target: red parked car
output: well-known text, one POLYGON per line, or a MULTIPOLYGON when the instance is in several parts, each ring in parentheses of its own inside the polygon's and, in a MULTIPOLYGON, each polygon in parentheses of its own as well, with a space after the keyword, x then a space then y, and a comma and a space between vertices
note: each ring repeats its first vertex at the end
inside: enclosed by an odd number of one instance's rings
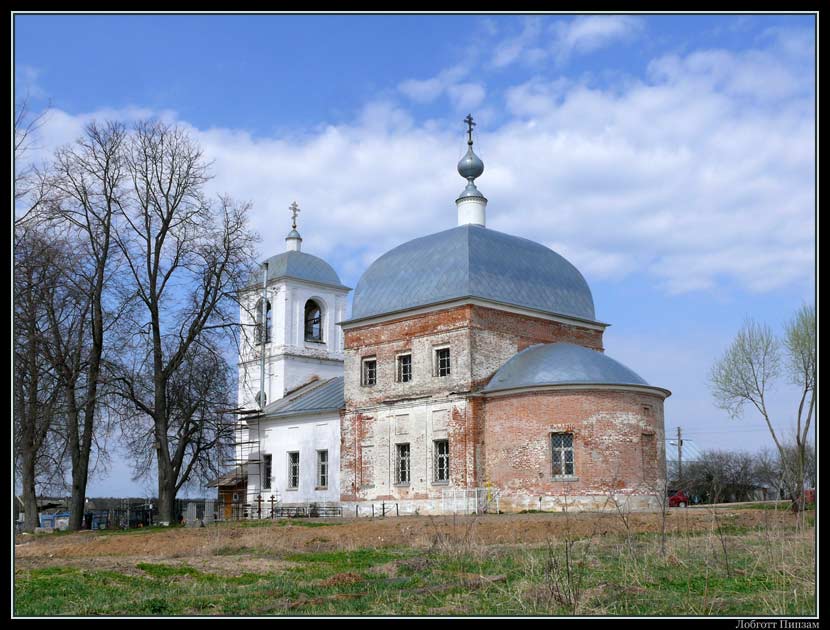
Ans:
POLYGON ((669 497, 669 507, 685 507, 689 504, 690 500, 688 496, 681 490, 674 494, 669 497))

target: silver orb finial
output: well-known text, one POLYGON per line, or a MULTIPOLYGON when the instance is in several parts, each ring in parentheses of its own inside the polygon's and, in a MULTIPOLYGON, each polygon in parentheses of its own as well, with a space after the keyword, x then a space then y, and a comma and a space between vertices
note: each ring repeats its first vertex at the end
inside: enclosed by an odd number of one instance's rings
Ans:
POLYGON ((464 121, 467 125, 467 139, 468 149, 466 153, 459 162, 457 166, 457 170, 462 177, 468 180, 467 187, 461 196, 481 196, 475 186, 474 181, 477 177, 481 176, 484 170, 484 165, 482 161, 473 151, 473 141, 472 136, 473 128, 476 124, 473 120, 472 115, 468 114, 464 121))
POLYGON ((458 225, 470 224, 485 227, 486 223, 485 219, 487 200, 477 188, 474 181, 477 177, 481 176, 484 170, 483 161, 473 152, 473 128, 476 124, 471 113, 464 120, 467 126, 467 140, 468 148, 466 153, 459 162, 457 168, 460 175, 467 180, 467 185, 456 200, 458 215, 458 225))

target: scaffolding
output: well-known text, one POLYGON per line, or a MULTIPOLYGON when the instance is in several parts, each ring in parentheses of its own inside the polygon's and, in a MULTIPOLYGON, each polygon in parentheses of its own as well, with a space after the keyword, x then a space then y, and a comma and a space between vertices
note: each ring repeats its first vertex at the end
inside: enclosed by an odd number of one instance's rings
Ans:
POLYGON ((264 416, 265 398, 265 375, 266 345, 268 341, 267 311, 270 307, 267 294, 267 276, 268 262, 262 266, 263 275, 262 279, 261 318, 257 325, 253 347, 258 347, 260 370, 260 384, 259 393, 255 399, 256 409, 236 409, 232 412, 236 417, 233 427, 232 456, 230 460, 225 462, 225 466, 231 468, 232 473, 225 476, 226 486, 230 485, 232 489, 229 502, 227 492, 218 511, 220 518, 235 519, 263 518, 268 513, 263 508, 262 486, 264 459, 261 452, 261 422, 264 416))
POLYGON ((260 440, 261 435, 260 424, 263 414, 258 408, 251 410, 234 410, 236 417, 233 428, 233 438, 231 446, 232 456, 224 462, 226 468, 231 468, 231 473, 223 478, 226 486, 231 486, 232 490, 226 490, 219 511, 220 519, 240 520, 257 517, 257 494, 261 486, 263 460, 261 455, 260 440))

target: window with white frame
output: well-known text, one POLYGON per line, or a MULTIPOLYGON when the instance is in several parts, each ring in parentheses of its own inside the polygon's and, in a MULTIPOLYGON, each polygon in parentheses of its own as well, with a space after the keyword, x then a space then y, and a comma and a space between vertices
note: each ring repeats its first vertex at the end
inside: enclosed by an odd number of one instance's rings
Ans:
POLYGON ((300 467, 300 456, 299 452, 288 452, 288 489, 298 489, 299 485, 300 467))
POLYGON ((317 488, 322 489, 327 488, 328 484, 328 468, 329 464, 328 459, 328 450, 317 450, 317 488))
POLYGON ((361 383, 364 386, 374 386, 377 381, 377 361, 375 357, 370 357, 362 360, 361 383))
POLYGON ((410 443, 405 443, 403 444, 396 444, 396 484, 410 484, 410 443))
POLYGON ((267 490, 271 489, 272 485, 272 454, 265 454, 263 458, 264 469, 263 488, 267 490))
POLYGON ((434 448, 433 457, 433 481, 437 483, 449 482, 449 441, 445 439, 433 441, 434 448))
POLYGON ((573 433, 565 432, 551 434, 552 454, 552 472, 553 476, 574 476, 574 462, 573 433))
POLYGON ((411 353, 397 355, 396 363, 396 381, 404 383, 412 381, 412 357, 411 353))
POLYGON ((435 369, 435 375, 441 377, 447 376, 451 374, 450 347, 443 347, 441 348, 436 348, 434 361, 435 369))

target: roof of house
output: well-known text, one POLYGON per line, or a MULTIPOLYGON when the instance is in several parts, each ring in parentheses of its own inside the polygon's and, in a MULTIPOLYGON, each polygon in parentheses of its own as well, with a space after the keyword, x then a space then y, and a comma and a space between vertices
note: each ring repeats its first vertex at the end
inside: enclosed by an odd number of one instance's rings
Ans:
POLYGON ((232 486, 236 485, 243 481, 247 478, 247 471, 242 467, 233 470, 208 483, 206 487, 232 486))
POLYGON ((264 412, 266 418, 337 411, 345 406, 344 389, 344 377, 340 376, 324 380, 316 380, 295 390, 284 397, 266 406, 264 412))
POLYGON ((373 262, 360 279, 355 289, 352 310, 352 320, 361 319, 461 298, 472 297, 595 322, 594 304, 589 286, 576 267, 551 249, 533 241, 476 225, 467 224, 407 242, 389 251, 373 262))

